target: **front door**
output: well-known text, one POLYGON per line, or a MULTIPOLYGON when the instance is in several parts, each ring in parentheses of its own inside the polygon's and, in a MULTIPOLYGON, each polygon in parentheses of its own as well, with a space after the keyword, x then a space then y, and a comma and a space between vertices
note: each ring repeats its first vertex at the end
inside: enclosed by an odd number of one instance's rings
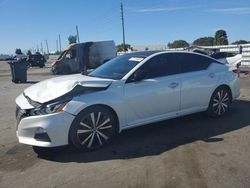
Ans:
POLYGON ((127 82, 124 87, 124 93, 126 105, 126 112, 127 122, 128 126, 135 126, 144 123, 148 123, 159 120, 166 119, 166 118, 176 116, 180 108, 180 79, 178 75, 179 69, 177 65, 170 66, 171 62, 167 60, 168 58, 168 54, 162 54, 152 58, 137 70, 142 70, 148 73, 147 78, 140 81, 134 82, 127 82))

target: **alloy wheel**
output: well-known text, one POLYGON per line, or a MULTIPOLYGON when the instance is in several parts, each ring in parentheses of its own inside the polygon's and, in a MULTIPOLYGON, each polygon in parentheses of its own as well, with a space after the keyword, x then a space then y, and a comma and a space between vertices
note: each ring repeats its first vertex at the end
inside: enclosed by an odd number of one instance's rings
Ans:
POLYGON ((96 112, 91 112, 83 116, 80 121, 78 126, 77 133, 77 137, 82 148, 92 149, 100 147, 104 144, 112 137, 113 133, 113 123, 111 115, 107 113, 99 111, 94 111, 96 112))
POLYGON ((228 90, 222 89, 221 89, 217 91, 213 99, 212 104, 213 109, 214 113, 218 115, 219 116, 224 114, 227 110, 229 106, 230 102, 230 97, 227 91, 228 90))

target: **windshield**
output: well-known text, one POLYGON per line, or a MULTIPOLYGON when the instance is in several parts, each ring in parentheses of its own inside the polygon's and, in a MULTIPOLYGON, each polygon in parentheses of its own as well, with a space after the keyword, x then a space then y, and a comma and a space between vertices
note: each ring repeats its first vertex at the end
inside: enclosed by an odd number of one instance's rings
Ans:
POLYGON ((133 55, 129 54, 127 54, 115 58, 107 62, 99 67, 88 75, 90 76, 103 78, 107 78, 117 80, 121 79, 131 70, 146 57, 133 55))

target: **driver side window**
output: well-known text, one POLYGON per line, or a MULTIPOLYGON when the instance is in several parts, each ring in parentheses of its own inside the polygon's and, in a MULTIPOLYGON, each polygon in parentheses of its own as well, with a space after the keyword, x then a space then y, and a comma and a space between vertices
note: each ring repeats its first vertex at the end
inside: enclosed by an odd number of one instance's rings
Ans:
POLYGON ((143 70, 148 72, 148 74, 147 78, 155 78, 159 77, 168 76, 180 73, 180 65, 177 61, 178 58, 179 57, 174 54, 160 54, 148 60, 140 69, 144 69, 143 70))
POLYGON ((74 59, 76 56, 76 50, 71 50, 69 51, 68 51, 66 55, 66 59, 74 59))

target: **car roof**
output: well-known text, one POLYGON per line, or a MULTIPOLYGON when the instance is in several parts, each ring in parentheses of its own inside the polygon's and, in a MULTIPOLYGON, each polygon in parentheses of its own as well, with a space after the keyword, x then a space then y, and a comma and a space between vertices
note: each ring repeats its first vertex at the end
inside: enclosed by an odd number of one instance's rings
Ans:
POLYGON ((208 55, 200 53, 190 51, 178 50, 154 50, 150 51, 142 51, 127 53, 123 55, 135 56, 139 56, 146 57, 150 56, 154 54, 172 53, 183 53, 194 54, 201 55, 205 56, 204 55, 209 57, 208 55))
POLYGON ((144 58, 151 56, 151 55, 155 55, 169 53, 175 53, 190 54, 194 54, 206 57, 214 60, 217 63, 222 64, 224 64, 220 62, 212 57, 211 56, 200 53, 190 51, 176 50, 154 50, 150 51, 143 51, 128 53, 127 53, 123 55, 135 56, 146 57, 144 58))
POLYGON ((163 51, 156 50, 152 51, 142 51, 127 53, 123 55, 136 56, 147 57, 154 54, 161 52, 165 52, 163 51))

